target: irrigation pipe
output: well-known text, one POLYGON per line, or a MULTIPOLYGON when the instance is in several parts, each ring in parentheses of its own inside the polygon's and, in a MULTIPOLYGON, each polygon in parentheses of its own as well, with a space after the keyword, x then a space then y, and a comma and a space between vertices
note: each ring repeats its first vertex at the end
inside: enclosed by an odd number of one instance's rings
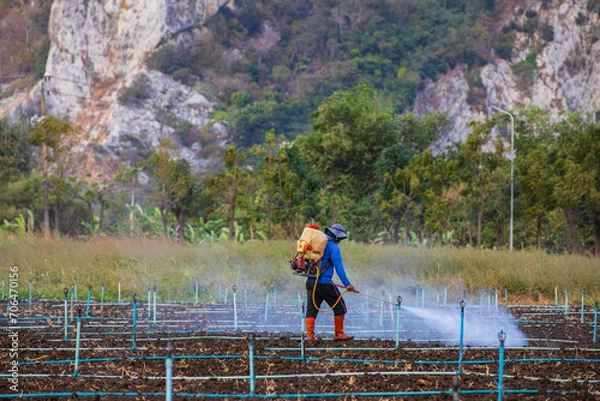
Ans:
POLYGON ((173 349, 171 340, 167 343, 165 364, 166 370, 166 401, 172 401, 173 390, 172 389, 172 374, 173 362, 172 355, 173 349))
MULTIPOLYGON (((388 392, 355 392, 291 394, 229 394, 177 393, 173 394, 178 397, 201 398, 216 398, 220 399, 235 398, 239 398, 243 399, 257 397, 264 399, 281 399, 328 398, 377 397, 398 397, 421 396, 429 396, 452 395, 454 390, 434 390, 432 391, 410 391, 388 392)), ((57 393, 7 394, 0 394, 0 399, 31 398, 41 398, 92 397, 123 396, 136 397, 140 396, 147 397, 165 397, 165 392, 55 392, 57 393)), ((556 390, 515 389, 504 391, 508 394, 591 394, 597 394, 597 392, 585 392, 578 390, 556 390)), ((494 394, 498 390, 480 389, 472 389, 468 390, 459 390, 458 393, 464 395, 480 395, 494 394)))
MULTIPOLYGON (((281 379, 301 377, 311 377, 320 376, 335 377, 383 375, 394 376, 420 376, 424 375, 441 376, 454 376, 457 374, 453 371, 394 371, 366 372, 360 371, 358 372, 336 372, 324 374, 300 374, 278 375, 256 375, 256 380, 271 379, 281 379)), ((563 383, 594 384, 600 383, 600 379, 596 380, 578 379, 576 380, 555 378, 508 375, 504 374, 504 379, 523 379, 531 381, 548 381, 558 383, 563 383)), ((172 378, 173 381, 197 381, 220 380, 247 380, 250 376, 177 376, 172 378)), ((151 380, 166 380, 166 376, 135 376, 79 374, 78 377, 83 378, 118 379, 151 380)), ((49 378, 60 377, 73 377, 67 374, 33 373, 20 373, 20 377, 45 377, 49 378)), ((475 376, 496 377, 496 374, 485 372, 464 372, 462 376, 475 376)), ((0 374, 0 377, 11 377, 11 374, 0 374)))
POLYGON ((131 350, 136 350, 136 331, 137 311, 137 294, 133 294, 133 313, 132 320, 133 318, 132 325, 132 343, 131 350))
POLYGON ((462 368, 462 361, 464 353, 463 354, 463 349, 464 327, 464 323, 465 307, 466 305, 464 300, 461 300, 460 304, 459 305, 461 309, 460 318, 460 332, 459 349, 458 372, 456 372, 460 375, 462 368))
POLYGON ((504 392, 503 382, 504 366, 504 343, 506 339, 506 335, 502 329, 498 334, 498 338, 500 342, 499 353, 499 361, 498 366, 499 364, 498 383, 498 401, 502 401, 503 396, 504 392))
POLYGON ((597 333, 598 313, 598 301, 595 301, 594 308, 594 319, 593 328, 594 326, 593 333, 593 342, 596 343, 597 339, 597 333))
POLYGON ((75 364, 73 376, 77 376, 78 374, 79 359, 80 347, 81 322, 81 308, 78 308, 77 326, 76 335, 76 343, 75 360, 75 364))
POLYGON ((64 290, 64 337, 63 339, 65 342, 68 341, 68 321, 67 317, 68 303, 68 288, 65 287, 64 290))
POLYGON ((91 293, 92 287, 90 284, 88 287, 88 292, 86 308, 86 318, 89 318, 89 314, 91 298, 91 293))

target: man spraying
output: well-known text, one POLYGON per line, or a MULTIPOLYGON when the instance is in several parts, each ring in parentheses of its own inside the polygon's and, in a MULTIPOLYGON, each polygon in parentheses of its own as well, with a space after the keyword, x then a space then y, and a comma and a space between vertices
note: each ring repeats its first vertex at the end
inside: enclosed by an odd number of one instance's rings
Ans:
POLYGON ((344 320, 347 308, 341 293, 340 294, 338 287, 332 282, 334 270, 348 292, 358 292, 347 277, 343 263, 340 249, 338 244, 342 240, 347 238, 344 228, 341 224, 336 223, 324 230, 328 238, 328 242, 324 250, 320 268, 317 277, 309 277, 306 282, 307 296, 306 330, 308 340, 315 340, 314 331, 315 320, 320 310, 320 306, 324 300, 330 307, 334 314, 334 327, 335 329, 334 340, 352 340, 354 336, 349 336, 344 333, 344 320))

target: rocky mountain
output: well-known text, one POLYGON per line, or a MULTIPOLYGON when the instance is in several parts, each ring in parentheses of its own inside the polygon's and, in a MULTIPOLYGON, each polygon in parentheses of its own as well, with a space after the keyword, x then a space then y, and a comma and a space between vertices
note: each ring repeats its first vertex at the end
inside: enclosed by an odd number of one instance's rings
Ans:
MULTIPOLYGON (((33 108, 43 113, 69 119, 91 135, 82 145, 82 150, 92 144, 98 153, 87 169, 102 163, 102 169, 110 169, 114 158, 100 157, 105 154, 114 155, 125 147, 144 145, 151 148, 157 147, 162 139, 172 137, 175 129, 165 123, 165 116, 187 121, 197 126, 207 126, 213 106, 203 94, 149 68, 144 61, 157 46, 167 41, 185 41, 188 36, 201 34, 202 24, 218 11, 229 0, 162 0, 140 2, 128 0, 97 1, 93 0, 55 0, 52 6, 49 25, 51 45, 46 66, 45 77, 30 91, 18 94, 2 102, 2 115, 33 108), (119 93, 132 87, 134 102, 118 102, 119 93)), ((198 148, 193 145, 179 147, 180 154, 190 161, 195 168, 202 170, 208 161, 197 157, 198 148)), ((222 123, 211 126, 212 133, 224 141, 228 132, 222 123)))
MULTIPOLYGON (((223 146, 228 136, 227 124, 210 122, 210 114, 215 105, 198 86, 191 87, 149 67, 145 61, 154 50, 167 43, 181 43, 204 34, 204 25, 223 6, 236 7, 227 0, 150 0, 142 2, 130 0, 55 0, 52 6, 49 25, 50 47, 44 78, 33 87, 0 101, 0 117, 31 109, 71 120, 90 135, 81 144, 81 150, 89 152, 87 169, 111 170, 126 149, 140 146, 154 149, 163 138, 172 138, 179 146, 179 152, 199 171, 207 170, 212 162, 203 152, 208 145, 197 138, 185 141, 177 137, 177 122, 187 121, 223 146)), ((506 110, 534 105, 551 110, 554 117, 565 111, 580 111, 595 115, 600 94, 600 83, 597 79, 600 30, 599 7, 596 0, 496 0, 496 18, 491 29, 504 34, 504 40, 511 40, 512 54, 510 58, 497 54, 485 65, 469 71, 461 64, 434 80, 428 80, 418 91, 413 109, 418 114, 434 110, 447 111, 452 121, 452 127, 434 146, 438 150, 467 136, 470 121, 483 119, 495 112, 492 105, 506 110), (525 28, 532 20, 547 29, 529 30, 525 28)), ((273 42, 269 38, 279 38, 274 29, 265 29, 265 34, 253 41, 273 42)))
POLYGON ((469 122, 485 118, 496 112, 491 105, 506 110, 534 105, 550 110, 555 119, 563 112, 578 111, 595 117, 600 99, 600 83, 597 79, 600 66, 598 59, 600 52, 600 21, 598 12, 589 12, 591 2, 583 0, 539 1, 507 2, 497 22, 498 31, 512 24, 526 25, 529 16, 523 10, 531 10, 536 13, 535 18, 551 27, 553 32, 552 40, 544 42, 539 33, 515 32, 514 54, 510 62, 498 57, 480 69, 477 86, 471 85, 463 67, 459 66, 435 82, 429 81, 418 94, 414 109, 418 113, 425 113, 432 110, 447 110, 453 121, 452 128, 435 146, 440 149, 454 142, 463 140, 469 131, 469 122), (469 97, 474 92, 479 92, 480 100, 471 103, 469 97), (527 65, 528 60, 531 68, 518 70, 520 65, 527 65))

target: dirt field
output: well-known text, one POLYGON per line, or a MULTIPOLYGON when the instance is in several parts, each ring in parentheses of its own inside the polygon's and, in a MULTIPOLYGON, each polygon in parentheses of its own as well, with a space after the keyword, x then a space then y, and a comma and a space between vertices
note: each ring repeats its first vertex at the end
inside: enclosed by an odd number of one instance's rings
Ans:
MULTIPOLYGON (((20 305, 19 329, 6 318, 6 302, 2 303, 2 375, 0 379, 0 398, 16 398, 21 394, 34 399, 147 400, 166 399, 166 349, 170 343, 173 349, 172 382, 174 398, 245 399, 442 400, 497 400, 500 350, 497 337, 493 346, 475 346, 466 344, 460 353, 458 337, 454 342, 416 339, 430 337, 432 329, 405 311, 397 326, 392 309, 372 332, 382 337, 362 336, 354 341, 332 342, 327 316, 320 317, 319 340, 302 343, 300 336, 301 316, 299 310, 282 305, 265 312, 264 305, 246 305, 234 311, 233 305, 158 304, 155 325, 153 308, 141 302, 136 306, 135 337, 132 304, 81 305, 80 350, 76 359, 76 306, 64 341, 64 301, 44 301, 20 305), (11 380, 11 362, 18 359, 18 392, 11 380), (18 333, 18 357, 11 355, 14 331, 18 333)), ((600 400, 600 348, 594 340, 594 309, 586 310, 583 324, 579 310, 572 307, 567 315, 562 307, 500 307, 514 317, 514 323, 528 339, 525 346, 512 346, 506 341, 502 376, 505 400, 600 400)), ((456 308, 449 308, 442 313, 459 316, 456 308)), ((375 305, 368 315, 377 317, 378 310, 375 305)), ((361 315, 347 316, 357 322, 361 315)))

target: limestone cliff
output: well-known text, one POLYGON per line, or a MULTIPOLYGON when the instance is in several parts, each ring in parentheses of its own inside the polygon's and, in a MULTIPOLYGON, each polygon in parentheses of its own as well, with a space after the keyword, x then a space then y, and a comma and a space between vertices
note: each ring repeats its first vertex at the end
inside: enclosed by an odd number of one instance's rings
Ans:
MULTIPOLYGON (((91 134, 91 142, 112 154, 128 143, 128 139, 142 137, 148 146, 156 147, 162 138, 170 137, 175 130, 159 119, 161 115, 169 114, 180 120, 186 120, 197 126, 207 125, 213 105, 199 92, 147 67, 144 61, 159 44, 169 41, 185 40, 185 35, 200 35, 203 23, 218 11, 229 0, 158 0, 146 1, 124 0, 55 0, 52 7, 49 28, 51 46, 46 67, 45 79, 33 90, 26 95, 11 99, 5 110, 11 110, 11 106, 25 108, 38 105, 45 113, 69 119, 91 134), (134 104, 124 105, 117 100, 120 90, 129 86, 144 76, 149 93, 134 104)), ((180 147, 180 153, 201 170, 203 160, 194 156, 194 145, 180 147)), ((215 135, 227 134, 222 128, 216 126, 215 135)))
MULTIPOLYGON (((100 163, 106 164, 117 159, 98 155, 123 155, 122 150, 142 145, 151 148, 156 147, 162 138, 173 138, 179 145, 179 153, 191 162, 196 171, 206 169, 210 159, 202 156, 202 143, 193 140, 181 141, 171 120, 186 121, 198 127, 204 127, 223 144, 227 138, 227 127, 223 124, 209 125, 209 115, 215 105, 199 90, 186 86, 168 76, 148 67, 144 61, 157 47, 170 42, 181 43, 204 34, 203 25, 229 0, 55 0, 52 7, 49 28, 51 44, 44 80, 30 91, 4 99, 0 105, 0 117, 16 110, 37 109, 49 114, 67 118, 91 134, 86 146, 95 148, 95 152, 90 152, 90 168, 100 163), (127 88, 134 88, 130 94, 134 102, 119 101, 119 97, 127 88), (136 90, 136 85, 141 85, 142 97, 136 90)), ((414 112, 425 113, 432 110, 447 111, 452 121, 452 127, 435 145, 435 150, 440 150, 451 143, 464 140, 469 130, 469 122, 489 117, 493 112, 492 105, 508 110, 522 106, 535 105, 551 110, 555 119, 561 112, 574 110, 595 114, 600 95, 600 84, 597 80, 600 30, 598 12, 589 12, 587 0, 497 0, 497 18, 491 29, 498 33, 511 24, 526 25, 531 18, 552 29, 551 35, 540 30, 515 31, 512 58, 492 54, 487 65, 467 72, 466 67, 460 65, 434 81, 427 81, 417 94, 414 112), (526 69, 518 70, 518 65, 525 65, 526 69)))
POLYGON ((470 87, 463 67, 458 67, 435 82, 429 82, 418 94, 414 109, 418 113, 425 113, 431 110, 448 111, 453 121, 453 127, 436 145, 436 149, 440 150, 453 142, 464 140, 469 131, 469 123, 474 120, 480 120, 495 113, 492 105, 506 110, 533 105, 550 110, 555 119, 562 112, 577 111, 591 115, 596 113, 600 99, 599 64, 600 44, 597 40, 600 27, 598 14, 586 11, 587 0, 535 1, 515 1, 498 22, 498 30, 512 22, 524 24, 527 16, 522 10, 533 10, 538 20, 554 28, 552 41, 544 41, 538 33, 532 34, 524 32, 517 33, 511 63, 498 57, 480 69, 481 89, 484 95, 482 101, 468 103, 470 87), (529 56, 534 55, 537 68, 533 70, 531 76, 519 76, 514 66, 529 56))

